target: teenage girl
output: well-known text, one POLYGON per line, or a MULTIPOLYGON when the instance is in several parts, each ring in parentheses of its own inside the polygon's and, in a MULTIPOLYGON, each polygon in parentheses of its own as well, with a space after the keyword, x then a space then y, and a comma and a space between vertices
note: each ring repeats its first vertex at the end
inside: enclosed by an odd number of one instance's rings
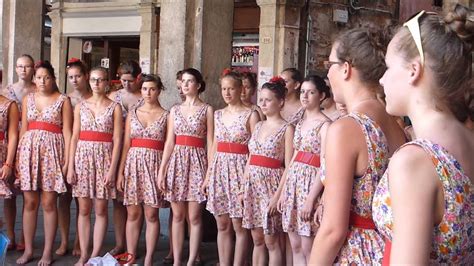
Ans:
POLYGON ((68 164, 69 146, 71 137, 72 117, 72 107, 68 98, 59 92, 57 86, 53 68, 49 62, 38 62, 35 66, 35 82, 37 86, 37 91, 26 95, 23 100, 20 139, 18 146, 16 166, 18 174, 17 178, 24 195, 23 225, 25 237, 25 250, 22 256, 17 260, 17 264, 25 264, 33 258, 33 242, 36 229, 38 208, 40 201, 43 208, 45 237, 43 254, 38 265, 50 265, 52 261, 52 249, 57 227, 57 194, 67 192, 65 178, 68 164))
POLYGON ((256 78, 256 74, 251 72, 243 72, 242 75, 242 79, 243 87, 242 91, 241 98, 242 101, 245 106, 249 107, 258 112, 260 119, 260 120, 264 120, 264 116, 261 110, 257 105, 252 102, 252 97, 256 94, 257 90, 257 86, 258 86, 256 78))
POLYGON ((152 75, 143 75, 141 92, 144 102, 142 106, 131 110, 128 114, 125 126, 124 144, 117 182, 118 190, 124 192, 124 204, 127 208, 126 238, 127 244, 127 253, 131 254, 133 263, 136 257, 141 225, 143 208, 146 222, 146 253, 144 265, 151 266, 153 262, 153 256, 160 229, 159 216, 159 208, 169 208, 169 203, 164 201, 162 193, 158 188, 158 171, 160 167, 166 133, 166 124, 168 112, 161 107, 158 97, 164 87, 159 77, 152 75))
POLYGON ((284 169, 284 165, 289 165, 293 151, 292 141, 294 129, 282 117, 280 113, 285 101, 286 88, 284 80, 279 77, 275 77, 263 85, 259 99, 259 105, 267 119, 257 124, 249 142, 250 155, 245 171, 243 185, 240 192, 243 203, 243 217, 242 226, 251 230, 254 246, 252 260, 252 265, 285 265, 284 259, 285 247, 280 245, 281 227, 281 216, 277 210, 278 197, 277 192, 284 169), (267 248, 269 252, 269 260, 266 259, 267 248))
POLYGON ((282 109, 281 114, 284 119, 289 123, 294 126, 297 124, 304 114, 304 110, 301 105, 299 98, 300 89, 303 79, 303 77, 300 71, 294 68, 287 68, 281 72, 281 77, 284 79, 287 91, 287 94, 285 99, 285 103, 282 109))
POLYGON ((203 187, 208 190, 207 208, 215 217, 217 223, 218 233, 217 239, 220 265, 245 265, 248 249, 249 233, 247 229, 242 228, 242 216, 243 208, 238 196, 243 184, 243 176, 248 157, 248 142, 255 125, 259 120, 258 113, 251 108, 244 105, 241 100, 242 88, 242 78, 240 74, 226 69, 221 79, 221 94, 227 106, 223 109, 214 112, 214 124, 215 132, 211 157, 212 162, 203 187), (236 238, 235 249, 233 253, 233 235, 234 231, 236 238))
POLYGON ((213 108, 199 99, 199 94, 205 90, 205 83, 201 74, 198 70, 191 68, 183 70, 181 90, 186 98, 183 104, 172 106, 168 120, 167 134, 162 163, 160 167, 159 178, 160 189, 165 192, 166 201, 170 201, 173 214, 172 230, 174 265, 181 265, 182 247, 184 240, 184 227, 187 214, 189 218, 190 228, 190 242, 188 265, 194 265, 201 240, 202 221, 201 217, 202 207, 201 203, 205 201, 205 195, 200 191, 207 171, 208 153, 206 146, 209 151, 212 147, 213 133, 213 108))
POLYGON ((108 220, 108 200, 116 198, 115 178, 119 160, 122 134, 122 115, 120 106, 107 97, 108 83, 108 74, 106 69, 97 66, 90 71, 89 81, 92 91, 92 96, 76 105, 74 112, 74 124, 69 163, 68 182, 73 186, 72 195, 79 200, 79 209, 78 226, 81 255, 76 265, 84 265, 89 258, 90 220, 91 211, 94 206, 95 216, 92 257, 99 256, 106 232, 108 220))

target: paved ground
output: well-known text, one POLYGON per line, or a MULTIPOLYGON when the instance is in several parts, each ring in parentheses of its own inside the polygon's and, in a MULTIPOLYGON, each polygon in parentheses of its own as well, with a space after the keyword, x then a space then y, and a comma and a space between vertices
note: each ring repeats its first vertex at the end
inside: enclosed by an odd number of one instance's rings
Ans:
MULTIPOLYGON (((163 265, 162 260, 168 252, 168 210, 166 209, 160 211, 161 233, 154 258, 155 260, 154 265, 163 265)), ((34 260, 26 265, 36 265, 41 256, 44 236, 43 225, 43 217, 40 207, 37 230, 35 240, 35 251, 34 260)), ((217 261, 217 248, 215 242, 203 242, 201 249, 201 256, 205 265, 215 265, 217 261)), ((109 225, 103 249, 104 254, 109 250, 113 248, 114 242, 114 238, 112 221, 112 203, 109 204, 109 225)), ((55 255, 53 265, 73 265, 77 260, 77 258, 72 256, 70 252, 65 256, 60 257, 55 255)), ((145 253, 145 247, 144 230, 143 230, 139 243, 137 264, 142 265, 145 253)), ((22 253, 17 251, 11 251, 7 253, 6 264, 7 266, 14 265, 16 260, 22 253)), ((72 228, 70 240, 70 249, 73 245, 75 228, 72 228)), ((3 200, 0 200, 0 217, 3 217, 3 200)), ((56 234, 55 248, 59 246, 59 233, 56 234)), ((75 205, 73 202, 72 207, 72 219, 75 219, 75 205)), ((21 217, 17 217, 17 224, 16 228, 20 228, 21 222, 21 217)), ((19 205, 17 209, 21 209, 22 198, 17 200, 19 205)), ((204 227, 209 226, 210 223, 207 221, 203 223, 204 227)), ((187 243, 186 241, 184 254, 185 252, 185 257, 187 253, 187 243)))

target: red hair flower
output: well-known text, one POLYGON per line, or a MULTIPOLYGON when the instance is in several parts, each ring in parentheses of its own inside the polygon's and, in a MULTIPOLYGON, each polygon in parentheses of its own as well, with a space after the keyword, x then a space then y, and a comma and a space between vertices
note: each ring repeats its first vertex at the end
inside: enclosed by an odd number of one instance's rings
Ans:
POLYGON ((81 60, 77 58, 73 57, 69 59, 67 63, 70 64, 80 62, 81 60))
POLYGON ((44 64, 44 62, 40 60, 36 62, 34 66, 35 69, 37 69, 44 64))
POLYGON ((223 77, 230 74, 231 72, 232 74, 232 70, 230 68, 226 68, 222 71, 221 76, 222 77, 223 77))
POLYGON ((282 77, 278 76, 274 76, 268 81, 271 83, 276 84, 280 83, 284 85, 285 85, 285 81, 282 77))

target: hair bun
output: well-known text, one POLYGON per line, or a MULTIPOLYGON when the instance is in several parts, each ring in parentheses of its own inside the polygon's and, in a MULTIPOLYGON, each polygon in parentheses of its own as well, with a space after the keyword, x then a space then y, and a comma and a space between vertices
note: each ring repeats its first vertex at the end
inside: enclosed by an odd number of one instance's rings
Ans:
POLYGON ((469 49, 472 50, 474 38, 474 11, 462 5, 457 4, 453 11, 447 14, 444 20, 448 27, 457 34, 459 38, 469 45, 469 49))

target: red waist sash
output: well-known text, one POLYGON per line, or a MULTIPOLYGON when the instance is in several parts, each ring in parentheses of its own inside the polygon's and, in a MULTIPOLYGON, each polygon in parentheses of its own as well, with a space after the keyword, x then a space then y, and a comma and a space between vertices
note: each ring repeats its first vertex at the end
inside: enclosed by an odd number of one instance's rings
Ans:
POLYGON ((1 131, 0 132, 0 141, 5 139, 5 132, 1 131))
POLYGON ((54 133, 61 134, 62 132, 62 128, 59 126, 51 123, 39 121, 30 121, 32 122, 28 122, 27 130, 43 130, 54 133))
POLYGON ((264 156, 251 154, 253 155, 250 155, 249 164, 252 165, 264 167, 269 168, 280 168, 282 164, 280 160, 264 156))
POLYGON ((176 145, 189 146, 193 147, 204 148, 205 146, 205 140, 201 138, 192 136, 182 135, 176 135, 175 143, 176 145))
POLYGON ((110 133, 94 131, 80 131, 79 139, 81 140, 88 141, 107 142, 112 142, 113 135, 110 133))
POLYGON ((164 142, 162 141, 152 139, 136 138, 132 138, 131 141, 131 147, 150 148, 148 149, 161 150, 161 152, 164 148, 164 142))
POLYGON ((371 218, 366 218, 354 213, 355 212, 351 212, 350 215, 349 222, 350 226, 363 229, 370 229, 375 230, 376 228, 375 224, 371 218))
POLYGON ((318 154, 310 153, 311 152, 298 151, 294 160, 294 161, 310 165, 316 167, 320 167, 320 157, 318 154))
POLYGON ((228 153, 243 154, 247 154, 249 153, 248 146, 244 144, 235 143, 227 142, 218 142, 217 145, 217 151, 220 152, 228 153))

